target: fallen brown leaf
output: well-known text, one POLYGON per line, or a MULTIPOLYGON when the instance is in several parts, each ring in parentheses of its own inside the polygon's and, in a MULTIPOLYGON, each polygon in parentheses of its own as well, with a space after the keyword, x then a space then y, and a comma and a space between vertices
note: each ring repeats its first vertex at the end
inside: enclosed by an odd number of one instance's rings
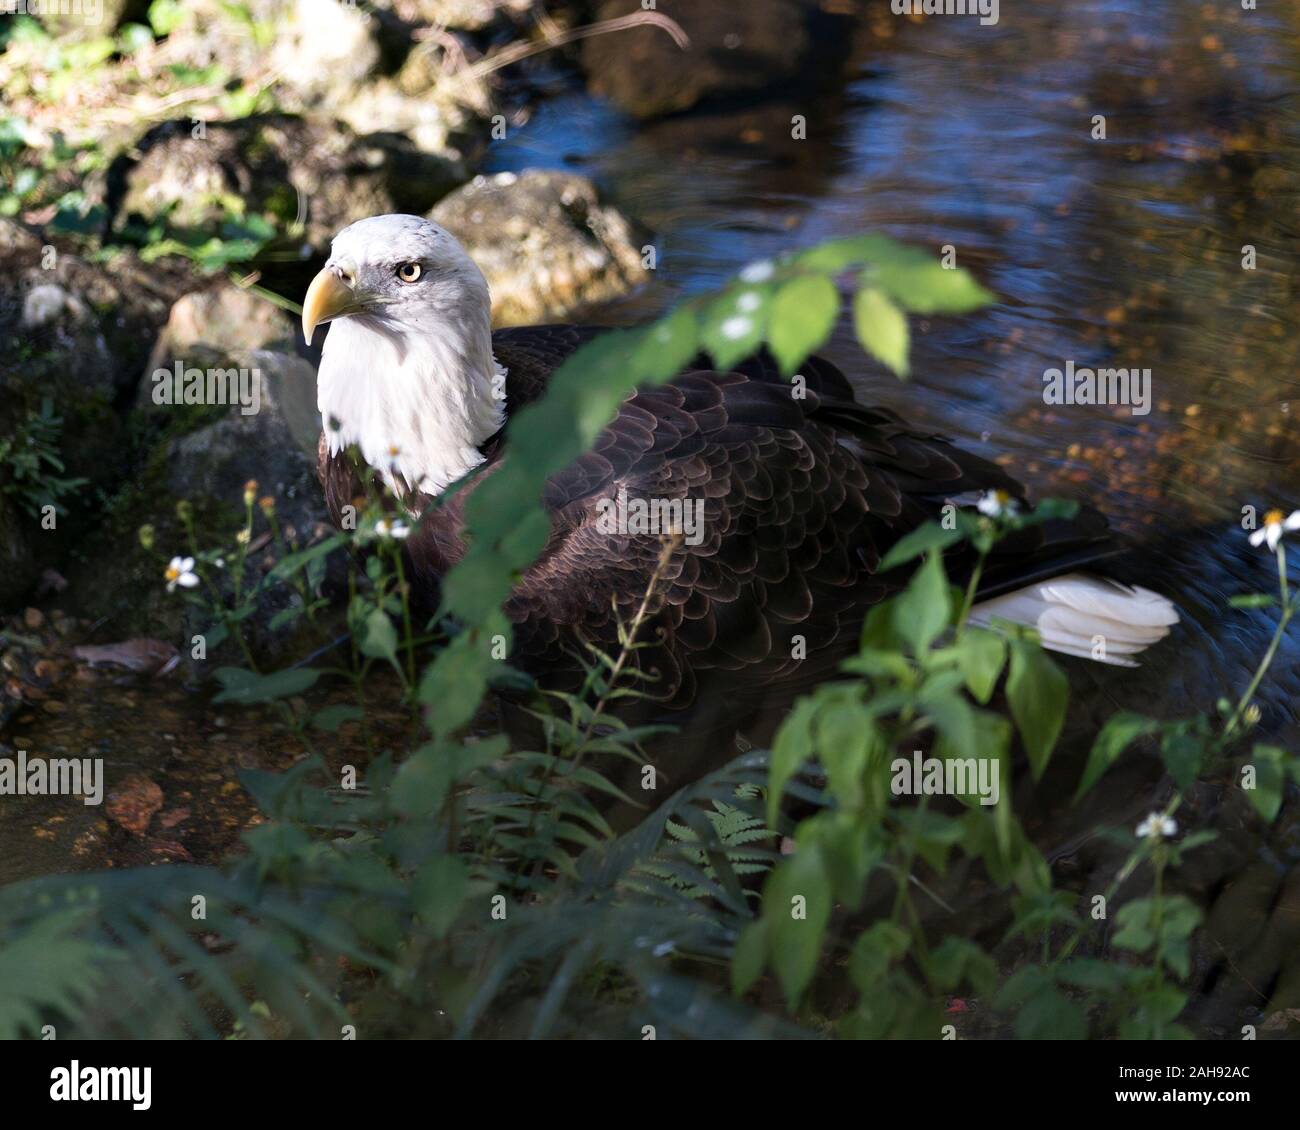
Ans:
POLYGON ((153 816, 163 805, 163 792, 157 784, 143 774, 135 773, 129 775, 110 792, 105 807, 107 817, 134 835, 143 836, 153 816))

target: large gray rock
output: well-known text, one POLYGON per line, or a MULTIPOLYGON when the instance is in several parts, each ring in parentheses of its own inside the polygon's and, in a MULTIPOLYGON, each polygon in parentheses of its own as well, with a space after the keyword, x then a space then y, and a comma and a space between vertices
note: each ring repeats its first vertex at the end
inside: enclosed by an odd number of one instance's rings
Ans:
POLYGON ((527 324, 562 317, 580 307, 607 301, 623 294, 646 279, 642 248, 644 242, 628 219, 612 206, 602 203, 593 183, 579 175, 530 169, 522 175, 507 173, 477 178, 443 200, 429 215, 459 238, 489 280, 495 325, 527 324))
POLYGON ((198 358, 240 350, 278 349, 283 352, 292 352, 295 341, 295 324, 284 311, 255 293, 224 280, 182 297, 175 303, 149 357, 141 384, 141 403, 147 403, 153 386, 151 375, 157 368, 172 368, 176 362, 191 364, 198 358))
POLYGON ((304 241, 316 249, 324 249, 337 231, 358 218, 389 212, 423 212, 460 181, 455 163, 419 150, 398 134, 375 134, 360 138, 338 122, 277 114, 206 124, 204 136, 195 137, 190 121, 173 121, 151 129, 110 174, 110 209, 119 228, 132 218, 148 222, 165 218, 174 228, 216 234, 236 199, 249 214, 260 214, 285 226, 305 212, 304 241))
MULTIPOLYGON (((234 558, 235 535, 243 523, 245 484, 255 480, 257 499, 272 498, 279 527, 286 540, 301 547, 331 532, 315 470, 315 448, 320 426, 315 404, 315 370, 309 362, 283 349, 248 348, 221 353, 203 339, 214 335, 187 332, 193 310, 238 306, 220 287, 172 319, 155 356, 165 362, 174 350, 187 367, 241 371, 258 381, 254 412, 237 403, 205 408, 196 428, 192 408, 154 402, 152 373, 144 374, 134 416, 140 432, 161 436, 127 488, 113 501, 114 525, 103 529, 66 574, 79 615, 110 621, 118 634, 148 636, 173 642, 186 654, 189 637, 210 627, 214 618, 186 601, 183 593, 166 593, 160 562, 190 553, 188 534, 177 513, 180 502, 190 507, 200 550, 222 551, 229 567, 234 558), (144 525, 153 529, 153 549, 142 548, 136 533, 144 525)), ((280 585, 242 626, 254 650, 267 657, 283 654, 294 632, 270 625, 291 595, 280 585)), ((245 592, 279 557, 273 544, 264 544, 269 525, 258 510, 254 523, 254 548, 247 565, 245 592)), ((273 323, 249 338, 277 336, 273 323)), ((232 650, 226 657, 242 664, 232 650)))
POLYGON ((189 499, 203 494, 238 501, 248 480, 259 483, 259 496, 274 497, 281 521, 294 536, 310 534, 317 523, 329 520, 315 472, 316 446, 320 430, 320 417, 315 405, 315 369, 309 362, 291 353, 257 349, 233 352, 220 361, 221 366, 245 370, 259 378, 258 411, 248 414, 235 407, 220 419, 172 442, 166 456, 169 483, 176 496, 189 499))
POLYGON ((152 265, 144 266, 131 252, 121 251, 101 264, 89 264, 19 223, 0 218, 0 345, 5 346, 7 387, 11 393, 18 383, 43 395, 112 396, 133 385, 174 300, 186 289, 186 279, 152 265))

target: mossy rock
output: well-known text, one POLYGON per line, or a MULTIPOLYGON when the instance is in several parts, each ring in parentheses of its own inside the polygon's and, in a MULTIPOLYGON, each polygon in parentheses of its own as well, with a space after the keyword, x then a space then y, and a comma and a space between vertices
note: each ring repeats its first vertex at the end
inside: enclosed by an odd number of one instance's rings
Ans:
POLYGON ((427 209, 460 180, 453 163, 421 152, 400 135, 382 133, 359 137, 340 122, 285 114, 273 114, 205 124, 202 137, 188 120, 168 122, 151 129, 129 152, 118 158, 108 170, 106 200, 115 231, 162 222, 172 230, 196 236, 219 236, 227 223, 252 214, 274 221, 281 228, 298 216, 300 201, 306 212, 304 239, 311 247, 324 250, 337 232, 358 218, 392 212, 418 213, 427 209))

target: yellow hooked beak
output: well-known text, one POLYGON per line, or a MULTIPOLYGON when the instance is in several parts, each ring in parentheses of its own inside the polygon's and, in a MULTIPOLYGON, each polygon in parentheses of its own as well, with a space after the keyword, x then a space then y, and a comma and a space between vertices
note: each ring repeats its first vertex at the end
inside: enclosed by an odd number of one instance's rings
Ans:
POLYGON ((302 310, 302 328, 307 345, 311 344, 315 328, 320 324, 358 308, 354 291, 351 282, 337 266, 326 266, 312 281, 305 295, 302 310))

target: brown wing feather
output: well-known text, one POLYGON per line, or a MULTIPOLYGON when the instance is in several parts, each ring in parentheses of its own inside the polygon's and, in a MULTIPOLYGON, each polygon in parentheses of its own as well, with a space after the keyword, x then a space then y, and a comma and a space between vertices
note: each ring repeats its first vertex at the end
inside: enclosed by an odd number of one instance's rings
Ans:
MULTIPOLYGON (((659 536, 604 532, 599 505, 625 491, 629 499, 704 500, 703 538, 698 545, 680 544, 667 565, 647 636, 658 641, 636 657, 657 679, 650 688, 662 707, 675 712, 699 707, 706 696, 753 703, 778 700, 824 679, 853 647, 864 612, 906 582, 906 575, 878 573, 881 558, 900 536, 937 514, 946 499, 973 490, 1022 490, 1002 469, 908 425, 891 412, 858 404, 844 375, 825 359, 813 358, 800 368, 807 384, 799 398, 765 352, 726 372, 713 371, 702 356, 670 384, 632 394, 592 449, 546 483, 544 498, 554 523, 548 546, 521 579, 506 609, 517 628, 517 662, 548 682, 564 684, 577 678, 577 638, 614 651, 619 617, 628 620, 642 599, 661 552, 659 536)), ((552 372, 599 329, 553 326, 500 331, 493 337, 497 358, 507 368, 507 404, 512 411, 540 397, 552 372)), ((428 589, 461 557, 464 501, 502 458, 499 435, 484 447, 489 462, 475 480, 427 513, 408 547, 417 583, 428 589)), ((1051 555, 1100 553, 1105 522, 1084 521, 1045 527, 1026 535, 999 571, 1004 580, 1051 555)), ((325 456, 322 444, 321 474, 332 513, 356 491, 349 467, 325 456)))

